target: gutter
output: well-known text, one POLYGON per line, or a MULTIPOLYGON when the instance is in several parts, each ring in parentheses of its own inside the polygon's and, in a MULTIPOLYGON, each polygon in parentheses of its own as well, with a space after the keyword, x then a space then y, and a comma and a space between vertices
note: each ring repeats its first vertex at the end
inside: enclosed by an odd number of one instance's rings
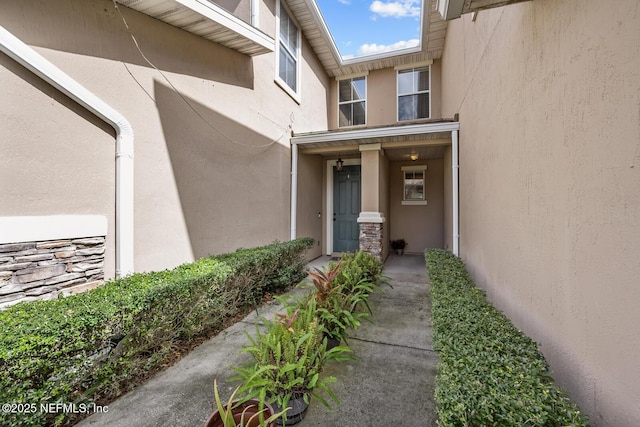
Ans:
POLYGON ((259 0, 251 0, 250 5, 250 23, 253 27, 258 28, 259 28, 259 7, 260 3, 259 0))
POLYGON ((134 272, 134 242, 133 238, 134 220, 133 152, 134 134, 131 126, 124 116, 114 109, 47 60, 0 25, 0 50, 20 64, 68 96, 82 106, 113 127, 116 133, 116 210, 115 214, 116 230, 115 242, 116 246, 116 277, 122 277, 134 272))

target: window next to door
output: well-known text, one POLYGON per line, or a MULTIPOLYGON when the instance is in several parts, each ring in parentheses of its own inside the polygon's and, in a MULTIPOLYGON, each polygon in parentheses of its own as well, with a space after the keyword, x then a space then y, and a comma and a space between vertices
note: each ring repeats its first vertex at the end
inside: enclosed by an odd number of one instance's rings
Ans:
POLYGON ((415 165, 407 166, 402 167, 403 179, 403 196, 402 205, 427 205, 427 202, 425 194, 425 181, 427 166, 425 165, 415 165))
POLYGON ((403 121, 430 118, 430 66, 424 66, 412 68, 397 70, 398 121, 403 121))
POLYGON ((339 115, 338 122, 340 127, 354 126, 366 124, 366 76, 356 77, 338 80, 338 97, 339 115))

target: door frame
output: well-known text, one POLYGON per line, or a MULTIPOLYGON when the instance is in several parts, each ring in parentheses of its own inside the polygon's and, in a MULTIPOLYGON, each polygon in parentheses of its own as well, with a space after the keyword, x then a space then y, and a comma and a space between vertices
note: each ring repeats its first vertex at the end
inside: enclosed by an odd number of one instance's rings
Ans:
MULTIPOLYGON (((326 255, 332 255, 333 251, 333 198, 334 194, 333 189, 333 168, 335 165, 338 158, 331 158, 326 160, 326 210, 325 214, 326 222, 326 255)), ((343 165, 347 166, 356 165, 361 165, 361 158, 343 159, 343 165)), ((362 195, 363 182, 361 182, 360 190, 362 195)), ((362 209, 362 204, 360 207, 360 212, 362 209)))

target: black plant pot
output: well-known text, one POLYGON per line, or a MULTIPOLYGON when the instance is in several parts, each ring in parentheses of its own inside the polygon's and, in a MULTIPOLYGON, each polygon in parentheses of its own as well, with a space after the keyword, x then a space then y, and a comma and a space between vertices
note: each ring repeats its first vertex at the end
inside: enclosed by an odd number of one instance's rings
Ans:
POLYGON ((336 338, 326 335, 325 336, 327 340, 326 349, 328 351, 340 345, 340 340, 336 338))
MULTIPOLYGON (((280 417, 276 420, 276 424, 279 425, 290 426, 299 423, 305 417, 309 404, 305 402, 303 394, 295 394, 289 401, 288 405, 291 409, 286 412, 286 420, 283 425, 282 417, 280 417)), ((271 402, 270 404, 273 408, 275 414, 283 410, 276 402, 271 402)), ((310 396, 307 398, 310 399, 310 396)))

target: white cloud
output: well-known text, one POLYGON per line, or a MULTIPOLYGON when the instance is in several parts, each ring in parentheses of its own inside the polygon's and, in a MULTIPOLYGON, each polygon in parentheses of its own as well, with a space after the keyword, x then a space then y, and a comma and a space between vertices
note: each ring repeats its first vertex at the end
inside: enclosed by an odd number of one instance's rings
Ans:
POLYGON ((419 1, 413 0, 409 0, 386 2, 386 3, 379 0, 375 0, 370 6, 371 11, 384 17, 394 17, 398 18, 405 17, 419 17, 421 10, 419 1))
POLYGON ((408 48, 415 47, 419 45, 419 39, 410 39, 412 40, 400 41, 389 45, 367 44, 362 44, 358 50, 358 55, 367 55, 381 53, 403 49, 408 48))
POLYGON ((350 5, 351 3, 351 1, 349 0, 338 0, 338 2, 344 5, 350 5))

